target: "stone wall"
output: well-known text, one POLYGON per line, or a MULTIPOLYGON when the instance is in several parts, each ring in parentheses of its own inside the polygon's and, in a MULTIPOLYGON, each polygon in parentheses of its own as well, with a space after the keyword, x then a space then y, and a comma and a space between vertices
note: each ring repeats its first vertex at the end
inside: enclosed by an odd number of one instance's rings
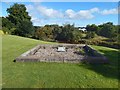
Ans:
POLYGON ((24 53, 15 59, 18 62, 54 62, 69 63, 78 63, 82 62, 89 63, 108 63, 108 59, 106 57, 99 53, 95 50, 89 46, 82 45, 78 44, 63 44, 57 45, 59 44, 56 44, 52 45, 39 45, 28 51, 24 53), (74 48, 83 48, 85 50, 86 54, 84 55, 75 54, 74 52, 74 48), (63 53, 63 52, 58 53, 57 50, 57 46, 58 48, 59 46, 63 46, 67 48, 66 49, 67 51, 63 53), (88 55, 89 51, 93 54, 95 53, 95 55, 88 55), (56 51, 54 51, 55 49, 56 51), (42 51, 39 51, 40 50, 42 51))

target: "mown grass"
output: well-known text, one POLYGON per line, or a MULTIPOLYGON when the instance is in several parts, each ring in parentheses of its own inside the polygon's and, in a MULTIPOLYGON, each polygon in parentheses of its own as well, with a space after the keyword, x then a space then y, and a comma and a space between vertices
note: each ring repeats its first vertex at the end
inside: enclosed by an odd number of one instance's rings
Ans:
POLYGON ((77 64, 57 63, 48 63, 28 62, 24 63, 20 62, 13 62, 14 59, 18 56, 24 52, 37 45, 38 44, 51 44, 53 43, 41 41, 25 38, 17 36, 8 35, 4 35, 2 39, 2 64, 2 84, 3 88, 94 88, 118 88, 118 58, 117 53, 118 55, 118 50, 110 48, 98 46, 91 46, 94 48, 107 56, 110 60, 110 64, 106 65, 93 65, 77 64))

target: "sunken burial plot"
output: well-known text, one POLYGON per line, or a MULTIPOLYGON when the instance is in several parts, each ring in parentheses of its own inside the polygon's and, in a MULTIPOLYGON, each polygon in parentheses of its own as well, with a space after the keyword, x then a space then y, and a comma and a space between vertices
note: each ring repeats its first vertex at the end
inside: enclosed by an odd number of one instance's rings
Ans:
POLYGON ((108 59, 104 56, 97 52, 97 51, 86 45, 74 44, 62 44, 56 45, 56 44, 54 45, 39 45, 28 51, 24 53, 15 59, 18 62, 60 62, 65 63, 63 62, 78 63, 82 62, 93 63, 108 63, 108 59))

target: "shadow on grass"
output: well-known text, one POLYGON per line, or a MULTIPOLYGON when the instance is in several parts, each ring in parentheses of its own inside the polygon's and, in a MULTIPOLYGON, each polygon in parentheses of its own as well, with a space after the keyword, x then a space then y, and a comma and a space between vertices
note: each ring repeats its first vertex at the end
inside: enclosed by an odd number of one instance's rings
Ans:
POLYGON ((118 79, 118 74, 119 76, 118 72, 119 74, 118 69, 118 63, 119 65, 118 59, 120 58, 119 54, 120 56, 120 52, 118 51, 108 50, 110 51, 103 50, 99 50, 99 51, 104 53, 104 54, 109 60, 109 64, 84 64, 83 67, 94 71, 97 73, 98 73, 106 77, 118 79))

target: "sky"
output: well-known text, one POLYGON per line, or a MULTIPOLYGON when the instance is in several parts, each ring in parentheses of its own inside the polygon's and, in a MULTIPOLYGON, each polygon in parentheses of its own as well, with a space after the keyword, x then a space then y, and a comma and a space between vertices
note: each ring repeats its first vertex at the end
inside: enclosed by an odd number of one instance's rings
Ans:
MULTIPOLYGON (((57 24, 62 25, 67 23, 71 24, 75 24, 75 26, 79 26, 80 27, 85 26, 89 24, 95 24, 97 25, 108 22, 113 22, 114 24, 118 24, 118 3, 116 2, 17 2, 20 4, 24 4, 26 6, 27 10, 27 11, 32 18, 31 17, 31 22, 32 20, 34 26, 43 26, 47 24, 57 24)), ((0 13, 0 16, 8 16, 8 13, 6 12, 7 8, 8 8, 14 4, 16 2, 2 2, 2 13, 0 13)))

